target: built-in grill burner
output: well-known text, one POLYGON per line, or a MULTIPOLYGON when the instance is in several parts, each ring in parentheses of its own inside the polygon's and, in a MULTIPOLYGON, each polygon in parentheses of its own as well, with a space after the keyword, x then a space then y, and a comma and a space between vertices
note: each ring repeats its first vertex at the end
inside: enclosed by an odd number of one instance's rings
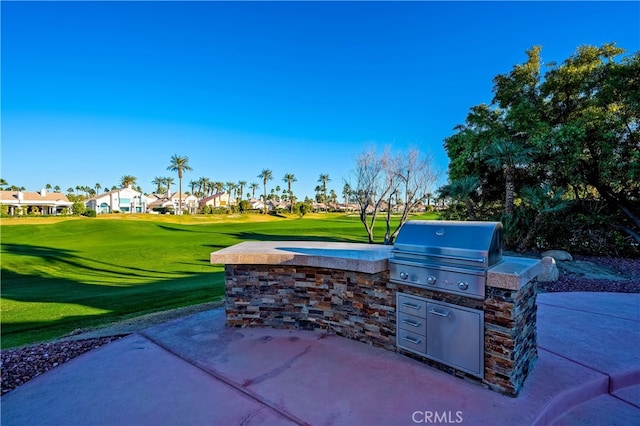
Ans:
POLYGON ((432 221, 414 220, 405 223, 397 236, 389 263, 391 281, 400 284, 415 286, 436 291, 458 294, 477 299, 484 299, 487 269, 502 261, 502 224, 497 222, 451 221, 432 221))

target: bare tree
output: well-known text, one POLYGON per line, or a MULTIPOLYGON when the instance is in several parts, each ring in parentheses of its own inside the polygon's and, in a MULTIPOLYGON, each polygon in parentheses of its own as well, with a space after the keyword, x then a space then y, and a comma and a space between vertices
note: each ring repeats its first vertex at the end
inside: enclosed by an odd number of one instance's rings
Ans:
POLYGON ((353 193, 360 209, 360 219, 364 226, 371 244, 374 240, 374 230, 376 218, 383 205, 386 204, 386 230, 384 240, 385 245, 393 243, 402 225, 408 220, 410 212, 420 204, 424 202, 436 183, 441 173, 434 167, 432 156, 428 155, 421 155, 420 151, 412 147, 405 153, 400 153, 393 157, 388 147, 382 154, 376 153, 375 149, 368 149, 364 151, 357 157, 355 175, 356 187, 353 193), (396 202, 396 207, 399 207, 400 221, 394 228, 391 224, 394 198, 396 202), (402 203, 398 203, 398 198, 402 198, 402 203))
POLYGON ((353 193, 359 206, 359 213, 360 219, 363 224, 368 235, 369 244, 374 242, 374 228, 377 214, 383 201, 392 188, 392 182, 388 182, 385 171, 390 157, 388 148, 383 154, 379 155, 373 147, 360 153, 356 160, 355 179, 356 183, 356 187, 353 193))
POLYGON ((433 188, 440 176, 440 171, 435 167, 433 158, 430 154, 422 155, 417 148, 409 148, 408 152, 399 154, 391 161, 387 162, 387 168, 386 173, 393 186, 393 191, 397 197, 403 195, 403 201, 400 220, 392 233, 391 218, 391 202, 393 193, 389 196, 386 220, 386 230, 384 244, 393 244, 401 227, 408 219, 410 213, 419 205, 425 202, 431 194, 433 188))

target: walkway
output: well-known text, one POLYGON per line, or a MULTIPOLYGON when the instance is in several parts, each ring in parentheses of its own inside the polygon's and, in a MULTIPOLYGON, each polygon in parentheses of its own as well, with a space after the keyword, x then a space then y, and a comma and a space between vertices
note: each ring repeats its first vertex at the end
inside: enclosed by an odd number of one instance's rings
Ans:
POLYGON ((2 397, 1 419, 2 426, 23 425, 155 425, 396 425, 461 423, 468 425, 627 425, 640 423, 640 294, 594 293, 545 293, 538 296, 538 328, 539 360, 517 398, 510 398, 423 365, 412 359, 343 338, 304 331, 261 329, 225 329, 223 309, 212 310, 158 325, 90 352, 35 379, 2 397))

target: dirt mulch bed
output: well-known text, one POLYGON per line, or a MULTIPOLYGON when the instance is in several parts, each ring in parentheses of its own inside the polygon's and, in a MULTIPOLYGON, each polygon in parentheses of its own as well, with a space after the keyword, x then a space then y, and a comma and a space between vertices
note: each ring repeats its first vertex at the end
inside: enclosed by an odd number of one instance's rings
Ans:
POLYGON ((52 343, 46 343, 22 348, 3 350, 1 354, 1 391, 3 395, 11 390, 44 373, 76 357, 101 346, 121 338, 123 336, 111 336, 98 338, 52 343))

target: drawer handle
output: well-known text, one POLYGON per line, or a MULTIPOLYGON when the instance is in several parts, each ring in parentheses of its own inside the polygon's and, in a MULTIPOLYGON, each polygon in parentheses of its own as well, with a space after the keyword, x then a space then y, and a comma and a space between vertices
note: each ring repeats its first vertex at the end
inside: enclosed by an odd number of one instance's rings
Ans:
POLYGON ((420 305, 410 303, 406 302, 403 302, 402 305, 406 307, 408 307, 414 309, 420 309, 420 305))
POLYGON ((419 327, 421 324, 418 322, 407 319, 403 319, 402 321, 405 325, 406 324, 410 325, 414 327, 419 327))
POLYGON ((429 311, 429 313, 444 317, 448 317, 450 313, 449 312, 443 313, 439 312, 434 309, 433 309, 429 311))
POLYGON ((421 340, 419 339, 415 339, 405 336, 401 338, 403 339, 401 340, 405 340, 409 342, 418 345, 416 344, 420 344, 421 340))

